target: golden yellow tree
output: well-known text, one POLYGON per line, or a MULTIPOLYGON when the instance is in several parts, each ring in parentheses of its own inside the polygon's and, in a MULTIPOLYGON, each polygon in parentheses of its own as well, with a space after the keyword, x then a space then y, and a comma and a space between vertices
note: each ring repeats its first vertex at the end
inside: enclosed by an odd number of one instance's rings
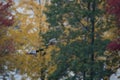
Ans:
POLYGON ((55 46, 49 46, 47 49, 43 40, 42 34, 46 33, 46 32, 48 29, 48 24, 44 21, 46 21, 46 17, 43 13, 44 8, 45 9, 44 5, 43 5, 38 2, 34 0, 20 0, 19 4, 14 6, 15 13, 14 11, 15 17, 15 21, 16 21, 13 28, 9 29, 9 33, 12 38, 14 39, 16 47, 16 53, 18 53, 19 54, 11 55, 12 57, 9 56, 9 58, 7 57, 12 64, 8 64, 10 70, 11 69, 17 68, 20 69, 21 74, 23 74, 28 73, 26 74, 35 80, 38 78, 47 79, 47 75, 53 71, 55 67, 55 66, 52 65, 51 60, 51 55, 50 53, 55 46), (37 56, 26 54, 27 53, 32 50, 38 50, 40 49, 44 49, 44 50, 38 53, 37 52, 37 56), (47 55, 42 55, 45 54, 47 55))

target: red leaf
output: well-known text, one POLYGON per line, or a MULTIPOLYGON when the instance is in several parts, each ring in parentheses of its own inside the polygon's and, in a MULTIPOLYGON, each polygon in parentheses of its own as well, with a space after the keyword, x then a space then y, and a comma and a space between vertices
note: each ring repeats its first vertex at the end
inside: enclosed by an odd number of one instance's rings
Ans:
POLYGON ((115 15, 116 21, 119 26, 120 26, 119 22, 120 24, 120 0, 107 0, 107 5, 106 10, 108 14, 110 14, 115 15))
POLYGON ((114 40, 107 45, 107 50, 112 51, 119 51, 120 49, 120 38, 119 38, 115 40, 114 40))
POLYGON ((8 0, 8 1, 5 5, 4 3, 0 1, 0 27, 7 27, 12 25, 13 23, 14 16, 12 14, 10 8, 12 4, 12 0, 8 0))

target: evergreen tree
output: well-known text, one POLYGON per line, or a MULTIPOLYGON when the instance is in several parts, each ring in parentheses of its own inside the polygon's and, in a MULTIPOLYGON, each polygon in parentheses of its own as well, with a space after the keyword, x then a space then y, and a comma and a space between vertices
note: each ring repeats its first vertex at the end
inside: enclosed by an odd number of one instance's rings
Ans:
POLYGON ((110 71, 105 69, 104 66, 105 60, 106 60, 103 54, 105 50, 105 47, 108 42, 109 41, 102 38, 104 32, 108 29, 106 25, 105 15, 104 8, 103 10, 105 2, 98 0, 58 0, 51 0, 51 5, 47 6, 48 10, 47 8, 46 14, 48 18, 47 19, 50 24, 50 29, 48 33, 44 35, 47 41, 52 38, 57 38, 57 40, 62 40, 61 42, 56 45, 57 46, 61 49, 60 50, 56 52, 54 50, 52 54, 54 62, 58 65, 57 66, 56 71, 52 74, 50 75, 49 80, 55 80, 59 79, 64 76, 71 79, 68 80, 76 80, 76 78, 80 79, 82 78, 85 80, 99 80, 103 78, 104 78, 105 75, 109 75, 107 72, 111 73, 110 72, 110 71), (68 76, 68 71, 73 71, 75 75, 73 76, 68 76), (102 9, 101 7, 102 5, 102 9))

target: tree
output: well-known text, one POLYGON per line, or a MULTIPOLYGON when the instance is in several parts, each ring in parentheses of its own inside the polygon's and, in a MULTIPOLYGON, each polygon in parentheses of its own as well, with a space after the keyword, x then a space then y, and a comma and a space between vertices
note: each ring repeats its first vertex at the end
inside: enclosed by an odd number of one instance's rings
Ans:
POLYGON ((116 71, 119 67, 119 61, 120 55, 119 57, 120 46, 120 42, 119 44, 120 40, 119 38, 120 34, 120 25, 119 24, 120 20, 119 22, 120 18, 120 10, 119 12, 120 8, 119 4, 120 6, 120 1, 118 0, 112 1, 114 0, 108 0, 107 2, 106 11, 110 20, 110 22, 114 22, 114 28, 117 28, 115 29, 114 30, 115 34, 113 35, 115 36, 111 41, 106 47, 107 49, 106 48, 107 52, 106 50, 105 54, 107 57, 107 68, 111 69, 113 72, 117 72, 116 71))
MULTIPOLYGON (((12 26, 14 21, 13 20, 14 17, 13 16, 10 10, 12 10, 10 8, 12 5, 12 0, 7 0, 9 1, 5 4, 2 2, 0 2, 0 14, 1 12, 0 17, 0 38, 1 42, 0 40, 1 47, 0 45, 1 50, 0 54, 1 53, 5 53, 5 49, 8 49, 6 48, 10 46, 10 45, 6 45, 4 41, 7 40, 8 37, 7 32, 8 27, 12 26), (2 51, 3 51, 4 52, 2 52, 2 51)), ((12 42, 11 44, 12 47, 12 42)), ((9 48, 8 50, 10 50, 9 48)), ((9 41, 10 41, 10 40, 9 39, 9 41)))
POLYGON ((107 5, 106 9, 107 13, 115 16, 115 20, 119 28, 120 24, 119 26, 120 18, 120 8, 119 4, 120 6, 120 1, 118 0, 107 0, 107 5))
POLYGON ((120 35, 120 24, 119 26, 120 18, 120 8, 119 4, 120 6, 120 1, 118 0, 112 1, 114 0, 107 0, 106 8, 106 12, 110 20, 108 21, 113 22, 115 22, 113 24, 115 25, 117 29, 115 31, 117 37, 119 37, 120 35))
POLYGON ((8 32, 9 28, 13 25, 14 21, 14 16, 12 14, 12 10, 11 5, 12 7, 13 1, 11 0, 7 0, 3 2, 1 0, 0 3, 0 73, 3 73, 4 71, 4 64, 5 64, 7 63, 3 61, 8 59, 4 59, 5 56, 9 54, 14 52, 15 50, 14 42, 12 38, 10 37, 8 32))
POLYGON ((52 47, 48 49, 47 50, 46 45, 43 40, 42 34, 44 34, 48 29, 48 24, 44 21, 46 20, 46 16, 43 14, 44 6, 45 5, 40 4, 40 2, 36 0, 20 0, 19 4, 13 7, 15 11, 15 21, 16 21, 13 28, 9 30, 9 34, 10 33, 12 38, 14 39, 16 46, 17 49, 15 57, 12 58, 14 59, 10 59, 10 62, 14 64, 9 65, 8 63, 9 69, 19 68, 18 69, 20 70, 21 74, 25 74, 25 73, 31 78, 37 80, 35 79, 41 78, 43 80, 45 79, 47 74, 51 73, 54 69, 54 68, 55 67, 50 65, 51 58, 51 55, 49 54, 52 48, 52 47), (44 49, 37 53, 37 56, 32 55, 28 55, 25 53, 28 53, 32 51, 41 50, 39 49, 44 49), (19 12, 19 10, 18 9, 24 9, 19 12), (47 55, 42 55, 45 54, 47 55), (12 66, 13 68, 10 67, 12 66), (33 75, 34 74, 36 75, 33 75))
POLYGON ((5 5, 4 2, 0 2, 0 12, 1 12, 0 16, 0 20, 1 24, 0 22, 0 28, 4 27, 8 27, 12 25, 13 23, 13 15, 11 13, 10 8, 12 4, 12 0, 7 0, 7 3, 5 5))
POLYGON ((15 18, 16 22, 14 25, 15 25, 13 29, 10 30, 10 33, 15 40, 17 42, 15 42, 17 46, 17 49, 21 49, 21 50, 25 51, 25 49, 29 49, 29 51, 31 47, 34 49, 39 49, 41 45, 44 45, 42 41, 42 39, 41 35, 39 37, 39 34, 41 34, 45 33, 47 30, 47 25, 48 25, 45 21, 46 18, 44 14, 42 14, 43 9, 44 11, 44 6, 40 4, 38 3, 40 2, 34 1, 20 1, 18 5, 14 6, 14 8, 16 16, 15 18), (21 9, 21 11, 18 10, 21 9), (39 43, 41 44, 38 44, 39 43))
POLYGON ((56 0, 52 0, 51 3, 51 5, 46 8, 48 8, 46 12, 47 18, 48 16, 47 20, 50 24, 50 28, 48 33, 45 35, 46 39, 47 40, 48 40, 53 37, 58 39, 59 40, 64 40, 65 38, 65 42, 61 42, 61 44, 58 44, 60 51, 56 52, 53 51, 53 59, 57 65, 57 67, 55 71, 49 78, 50 80, 55 79, 55 80, 61 78, 61 77, 66 76, 68 77, 66 72, 69 70, 74 72, 75 76, 71 79, 74 80, 79 76, 79 73, 82 73, 81 77, 82 76, 84 80, 88 79, 91 80, 95 80, 99 79, 104 78, 105 75, 109 75, 105 73, 108 71, 106 70, 104 70, 104 62, 105 58, 103 54, 105 50, 105 47, 108 42, 108 40, 106 40, 102 39, 103 32, 104 32, 108 29, 106 25, 105 26, 106 21, 104 12, 103 10, 104 6, 104 1, 92 0, 77 0, 73 1, 69 0, 66 1, 62 0, 58 1, 56 0), (102 5, 102 9, 101 7, 102 5))

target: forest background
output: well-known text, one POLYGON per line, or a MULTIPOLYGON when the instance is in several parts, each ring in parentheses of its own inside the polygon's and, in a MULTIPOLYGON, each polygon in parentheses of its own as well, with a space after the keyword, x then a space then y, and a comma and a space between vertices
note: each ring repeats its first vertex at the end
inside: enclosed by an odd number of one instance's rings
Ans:
MULTIPOLYGON (((6 80, 8 77, 14 80, 14 75, 19 73, 22 77, 21 80, 31 79, 32 80, 39 80, 37 79, 46 80, 82 80, 80 79, 87 80, 109 80, 110 76, 117 71, 120 67, 120 23, 120 0, 14 0, 1 0, 0 3, 0 74, 3 80, 6 80)), ((119 78, 120 76, 116 76, 119 78)))

